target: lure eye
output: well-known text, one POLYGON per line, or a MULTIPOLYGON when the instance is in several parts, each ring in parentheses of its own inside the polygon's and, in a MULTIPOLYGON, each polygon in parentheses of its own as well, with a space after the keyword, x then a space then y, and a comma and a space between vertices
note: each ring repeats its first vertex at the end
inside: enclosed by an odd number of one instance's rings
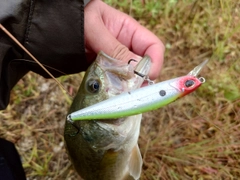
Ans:
POLYGON ((98 93, 100 89, 100 84, 101 84, 99 80, 94 79, 90 79, 90 81, 89 79, 86 86, 88 87, 86 87, 89 92, 94 93, 98 93))
POLYGON ((187 87, 190 87, 194 85, 196 83, 192 80, 187 80, 185 83, 186 88, 187 87))

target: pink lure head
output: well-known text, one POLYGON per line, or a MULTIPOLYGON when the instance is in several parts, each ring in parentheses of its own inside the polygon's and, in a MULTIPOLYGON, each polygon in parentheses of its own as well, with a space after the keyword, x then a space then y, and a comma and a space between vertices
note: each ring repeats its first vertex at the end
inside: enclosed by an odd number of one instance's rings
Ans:
POLYGON ((198 78, 194 76, 190 75, 185 76, 181 77, 180 77, 178 81, 177 81, 175 85, 176 85, 178 89, 182 92, 181 94, 181 98, 182 97, 194 91, 199 87, 200 87, 203 82, 204 84, 204 78, 198 78))

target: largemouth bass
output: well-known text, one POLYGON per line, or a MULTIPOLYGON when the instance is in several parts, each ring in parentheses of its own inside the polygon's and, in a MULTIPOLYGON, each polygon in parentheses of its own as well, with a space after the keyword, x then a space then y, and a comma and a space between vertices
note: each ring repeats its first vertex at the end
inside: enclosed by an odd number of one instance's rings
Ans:
MULTIPOLYGON (((142 165, 142 159, 137 142, 139 135, 141 119, 141 114, 122 118, 109 120, 79 121, 72 123, 66 121, 64 135, 67 150, 74 167, 81 177, 86 180, 112 180, 135 179, 139 179, 140 177, 142 165)), ((92 105, 120 94, 126 92, 139 88, 142 84, 144 79, 134 73, 134 67, 130 64, 125 63, 107 56, 102 52, 100 52, 94 63, 90 66, 86 72, 83 80, 70 109, 69 113, 92 105)), ((146 74, 147 74, 150 69, 150 58, 144 57, 137 66, 137 69, 146 74)))

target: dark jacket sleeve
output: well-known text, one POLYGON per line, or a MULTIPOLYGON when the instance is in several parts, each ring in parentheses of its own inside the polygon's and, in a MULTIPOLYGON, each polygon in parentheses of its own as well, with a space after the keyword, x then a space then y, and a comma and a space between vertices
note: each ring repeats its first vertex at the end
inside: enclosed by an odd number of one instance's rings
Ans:
MULTIPOLYGON (((73 0, 69 1, 63 0, 8 0, 6 1, 0 1, 0 23, 7 29, 52 73, 55 77, 65 74, 76 73, 86 69, 88 65, 85 57, 84 36, 84 20, 84 5, 82 0, 73 0)), ((4 109, 8 105, 10 91, 20 78, 25 75, 29 71, 33 71, 45 77, 49 76, 27 55, 8 37, 0 30, 0 109, 4 109)))

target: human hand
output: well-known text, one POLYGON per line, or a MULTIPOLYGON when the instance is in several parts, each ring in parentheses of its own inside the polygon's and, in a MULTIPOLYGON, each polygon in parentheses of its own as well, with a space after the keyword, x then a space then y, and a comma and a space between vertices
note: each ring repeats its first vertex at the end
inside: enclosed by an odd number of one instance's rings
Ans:
POLYGON ((135 20, 131 17, 109 6, 103 2, 99 0, 91 0, 85 8, 85 22, 84 26, 85 40, 85 44, 87 56, 88 61, 91 62, 95 57, 97 53, 101 50, 110 56, 116 59, 123 60, 127 62, 131 59, 139 60, 141 58, 138 56, 143 56, 146 54, 150 56, 152 60, 152 66, 149 75, 150 79, 156 79, 160 72, 163 61, 164 49, 165 49, 163 43, 151 32, 142 26, 135 20))

